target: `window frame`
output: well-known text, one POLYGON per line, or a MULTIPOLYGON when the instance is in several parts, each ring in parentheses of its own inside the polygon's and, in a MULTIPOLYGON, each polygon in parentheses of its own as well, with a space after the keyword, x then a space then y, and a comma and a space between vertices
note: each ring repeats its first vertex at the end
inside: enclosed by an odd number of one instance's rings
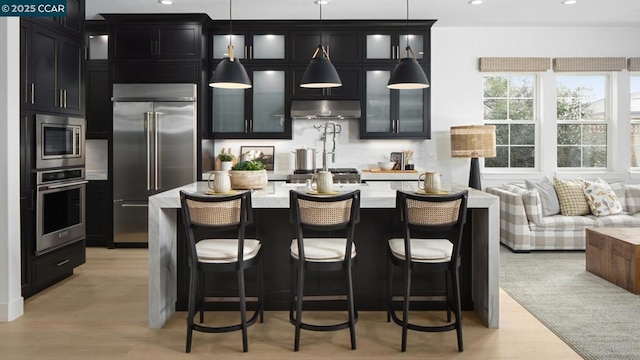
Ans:
MULTIPOLYGON (((540 146, 540 138, 541 118, 540 114, 541 94, 541 77, 539 72, 487 72, 482 74, 482 109, 483 107, 482 121, 484 125, 533 125, 534 129, 534 141, 533 145, 534 151, 534 167, 489 167, 485 166, 485 158, 480 159, 483 173, 491 174, 518 173, 528 173, 539 172, 541 167, 540 146), (532 76, 532 99, 533 103, 532 116, 532 120, 515 120, 509 119, 497 120, 485 119, 484 108, 485 100, 490 99, 484 96, 485 91, 484 82, 486 77, 504 77, 508 78, 515 77, 527 77, 532 76)), ((510 148, 519 145, 512 145, 510 135, 509 138, 509 144, 504 147, 510 148)), ((509 150, 508 161, 510 163, 511 152, 509 150)), ((507 105, 510 98, 507 93, 507 105)), ((497 148, 502 145, 496 145, 497 148)))
MULTIPOLYGON (((634 125, 640 126, 640 114, 637 119, 634 119, 632 115, 632 110, 631 105, 632 101, 632 87, 631 87, 634 77, 638 81, 640 86, 640 72, 636 71, 630 71, 629 74, 629 118, 630 128, 632 129, 634 125)), ((640 159, 637 160, 638 166, 634 167, 630 157, 628 167, 629 165, 630 172, 640 172, 640 159)), ((634 132, 630 131, 630 152, 633 145, 633 133, 634 132)), ((639 148, 638 152, 640 152, 640 141, 637 146, 635 146, 639 148)), ((632 150, 631 155, 634 153, 632 150)))

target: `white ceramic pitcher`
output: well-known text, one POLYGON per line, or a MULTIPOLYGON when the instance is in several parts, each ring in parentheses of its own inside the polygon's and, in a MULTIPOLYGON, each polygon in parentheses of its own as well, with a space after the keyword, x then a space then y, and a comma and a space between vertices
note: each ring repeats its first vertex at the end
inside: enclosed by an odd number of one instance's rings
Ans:
POLYGON ((441 174, 436 171, 427 171, 419 176, 418 181, 418 188, 425 191, 427 193, 437 193, 441 191, 441 174))
POLYGON ((312 189, 316 190, 320 193, 330 193, 333 189, 333 178, 332 174, 328 171, 320 171, 313 175, 312 180, 312 189))
POLYGON ((209 174, 208 181, 208 187, 212 190, 217 193, 225 193, 229 192, 231 188, 230 181, 230 174, 226 171, 214 171, 209 174))

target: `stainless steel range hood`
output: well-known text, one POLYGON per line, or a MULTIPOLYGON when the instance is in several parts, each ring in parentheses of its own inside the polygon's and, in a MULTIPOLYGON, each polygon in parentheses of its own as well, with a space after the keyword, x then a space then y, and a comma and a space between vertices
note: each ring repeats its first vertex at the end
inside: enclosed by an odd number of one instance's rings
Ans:
POLYGON ((292 100, 291 115, 292 119, 315 119, 328 120, 351 119, 359 119, 361 115, 360 101, 356 100, 292 100))

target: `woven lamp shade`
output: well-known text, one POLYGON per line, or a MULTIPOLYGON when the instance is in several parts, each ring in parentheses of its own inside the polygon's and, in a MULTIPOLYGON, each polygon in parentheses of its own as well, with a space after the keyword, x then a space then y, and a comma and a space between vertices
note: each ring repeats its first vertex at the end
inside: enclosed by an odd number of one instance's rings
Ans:
POLYGON ((459 126, 451 127, 450 131, 451 141, 451 157, 474 158, 496 157, 496 145, 495 126, 491 125, 470 125, 468 126, 459 126))

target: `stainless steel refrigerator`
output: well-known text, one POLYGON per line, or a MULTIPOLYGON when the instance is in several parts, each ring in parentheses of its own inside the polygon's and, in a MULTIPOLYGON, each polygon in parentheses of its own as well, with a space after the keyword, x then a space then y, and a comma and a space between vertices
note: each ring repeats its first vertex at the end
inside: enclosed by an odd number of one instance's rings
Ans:
POLYGON ((114 243, 143 243, 148 241, 148 196, 196 181, 196 134, 196 84, 113 84, 113 149, 114 243))

